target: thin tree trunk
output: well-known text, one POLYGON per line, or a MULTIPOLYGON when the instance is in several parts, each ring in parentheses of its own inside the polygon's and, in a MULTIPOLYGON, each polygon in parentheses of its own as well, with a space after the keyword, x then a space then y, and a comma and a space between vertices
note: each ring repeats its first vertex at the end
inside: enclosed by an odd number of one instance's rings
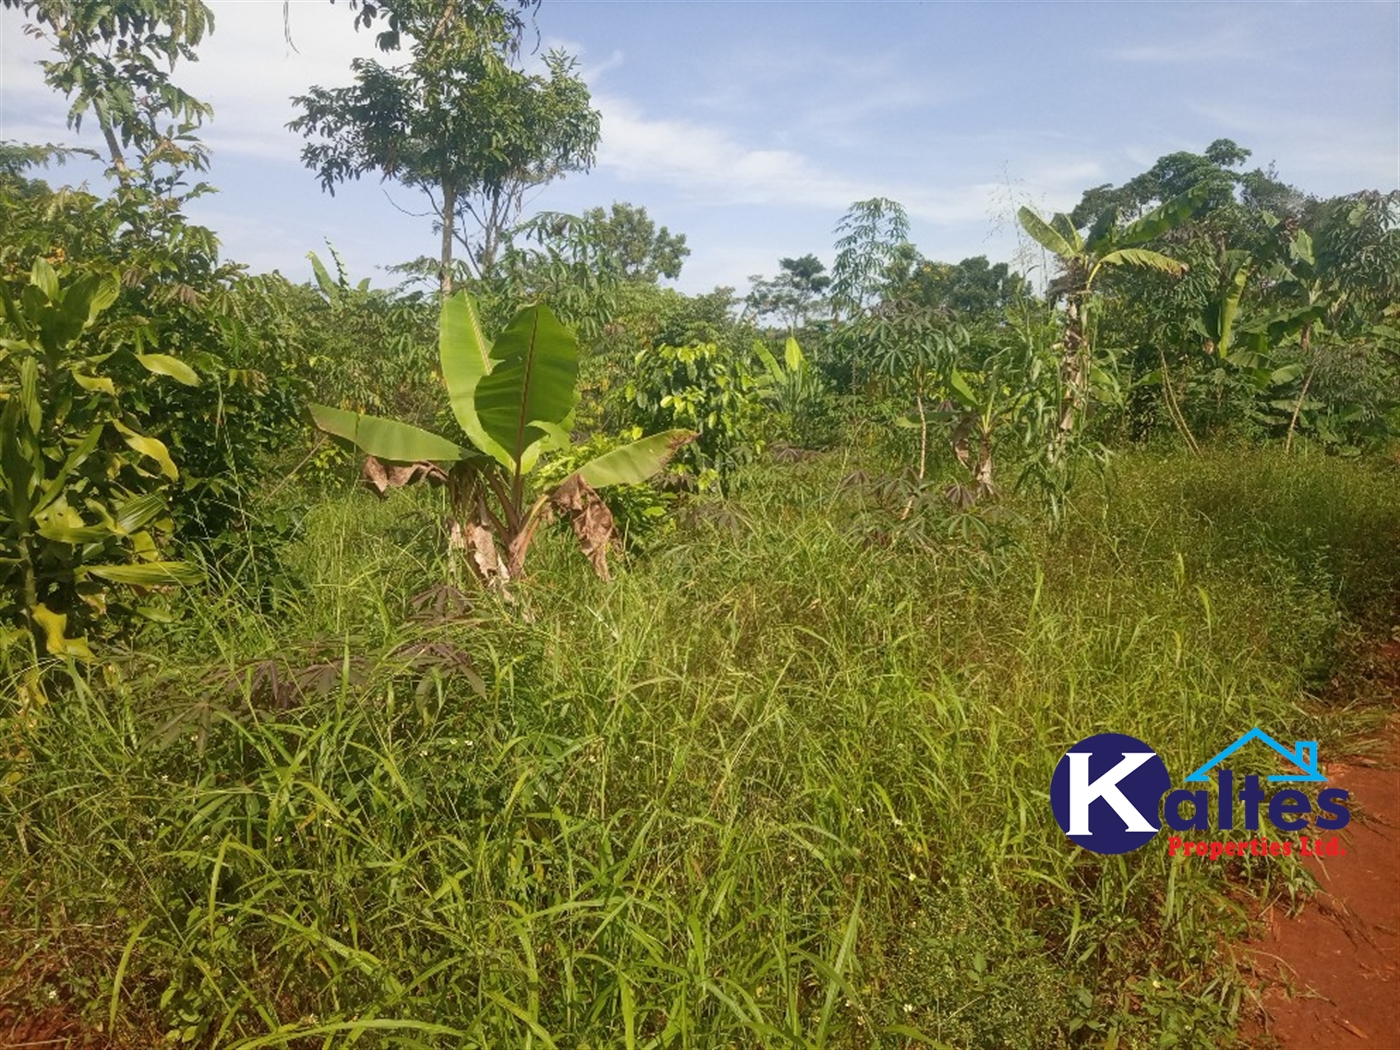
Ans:
POLYGON ((1167 363, 1163 349, 1159 345, 1159 356, 1166 403, 1174 424, 1186 441, 1188 447, 1193 454, 1199 454, 1199 447, 1181 411, 1171 384, 1167 363))
POLYGON ((121 178, 125 178, 130 175, 130 170, 125 161, 124 156, 114 130, 104 119, 99 124, 111 156, 111 162, 121 178))
MULTIPOLYGON (((1293 439, 1298 419, 1312 381, 1316 372, 1317 364, 1315 359, 1306 378, 1291 417, 1287 433, 1285 445, 1285 454, 1290 453, 1293 439)), ((1305 353, 1310 352, 1310 345, 1311 325, 1304 327, 1301 337, 1301 346, 1305 353)))
POLYGON ((1081 304, 1071 297, 1067 306, 1067 320, 1064 337, 1065 343, 1061 367, 1061 380, 1064 386, 1058 427, 1053 446, 1053 459, 1058 460, 1063 452, 1063 448, 1076 426, 1082 407, 1088 351, 1088 339, 1081 304))
POLYGON ((444 299, 451 294, 453 285, 452 274, 453 241, 456 194, 455 185, 449 181, 444 181, 443 188, 442 230, 440 269, 441 292, 444 299))

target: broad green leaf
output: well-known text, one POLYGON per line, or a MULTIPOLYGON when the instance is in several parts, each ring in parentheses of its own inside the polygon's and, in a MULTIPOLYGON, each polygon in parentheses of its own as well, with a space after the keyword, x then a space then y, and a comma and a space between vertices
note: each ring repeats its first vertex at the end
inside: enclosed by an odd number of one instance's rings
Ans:
POLYGON ((1130 224, 1115 236, 1114 243, 1126 247, 1136 246, 1153 240, 1186 222, 1205 204, 1211 191, 1209 184, 1203 183, 1167 201, 1130 224))
POLYGON ((140 454, 154 459, 160 467, 162 474, 172 480, 178 479, 178 470, 170 456, 167 446, 159 439, 139 434, 118 420, 112 420, 113 424, 122 435, 127 445, 140 454))
POLYGON ((49 262, 41 256, 34 260, 31 270, 30 281, 31 285, 39 289, 51 303, 57 301, 59 297, 59 287, 57 273, 49 262))
POLYGON ((787 339, 785 345, 785 362, 789 373, 796 373, 806 364, 805 359, 797 340, 791 334, 787 339))
POLYGON ((111 379, 107 377, 89 377, 73 371, 72 376, 80 387, 89 392, 100 392, 115 397, 117 392, 111 379))
POLYGON ((74 470, 81 465, 96 447, 105 425, 100 422, 90 430, 68 456, 57 474, 49 481, 34 508, 34 512, 40 511, 61 494, 68 479, 74 470))
POLYGON ((491 348, 491 371, 477 382, 474 399, 475 412, 487 437, 507 453, 503 465, 519 474, 527 471, 526 452, 547 434, 534 421, 570 428, 575 403, 578 360, 575 335, 558 321, 546 305, 535 305, 521 310, 491 348))
POLYGON ((20 368, 20 378, 18 403, 23 412, 31 434, 38 434, 42 427, 44 406, 39 394, 39 378, 37 362, 32 356, 22 362, 20 368))
POLYGON ((775 382, 781 381, 783 373, 774 356, 764 343, 760 340, 753 340, 753 350, 765 367, 768 373, 767 378, 775 382))
POLYGON ((1104 210, 1095 221, 1085 241, 1088 251, 1097 252, 1100 247, 1109 247, 1114 242, 1119 214, 1117 205, 1104 210))
POLYGON ((315 279, 319 287, 329 300, 335 301, 338 288, 330 276, 326 268, 314 251, 308 251, 307 257, 311 263, 315 279))
POLYGON ((1120 248, 1106 255, 1100 260, 1099 265, 1129 265, 1144 268, 1150 268, 1174 274, 1180 274, 1186 270, 1186 264, 1156 251, 1137 248, 1120 248))
POLYGON ((116 516, 115 525, 120 532, 128 535, 151 523, 166 510, 166 502, 162 493, 148 493, 126 501, 116 508, 116 516))
POLYGON ((1305 230, 1300 229, 1294 235, 1290 243, 1290 253, 1295 260, 1305 263, 1309 266, 1316 266, 1313 242, 1311 235, 1305 230))
POLYGON ((65 635, 68 616, 51 610, 41 602, 30 609, 30 614, 35 623, 42 629, 45 635, 45 646, 48 653, 55 656, 71 656, 89 660, 94 659, 94 655, 91 651, 85 638, 70 638, 65 635))
POLYGON ((973 409, 977 407, 978 401, 975 395, 960 372, 955 369, 952 372, 949 380, 952 390, 964 408, 973 409))
POLYGON ((204 573, 197 567, 187 562, 150 562, 137 564, 108 564, 86 565, 75 571, 79 577, 96 576, 114 583, 143 586, 184 585, 198 584, 204 580, 204 573))
POLYGON ((660 470, 678 450, 698 436, 692 431, 677 429, 643 438, 599 456, 579 469, 578 473, 588 485, 596 489, 619 484, 640 484, 660 470))
POLYGON ((36 530, 40 536, 56 542, 74 545, 105 541, 114 535, 114 531, 108 524, 88 525, 77 511, 61 499, 47 509, 34 515, 36 530))
POLYGON ((1305 363, 1293 363, 1274 370, 1270 375, 1270 380, 1273 384, 1278 385, 1290 383, 1302 375, 1306 369, 1305 363))
POLYGON ((1083 241, 1078 231, 1068 216, 1062 213, 1056 213, 1051 220, 1051 225, 1065 240, 1072 248, 1075 254, 1082 253, 1084 246, 1083 241))
POLYGON ((22 522, 29 518, 33 510, 35 464, 32 460, 39 455, 30 442, 23 440, 20 425, 22 416, 19 399, 10 397, 0 409, 0 476, 4 483, 0 487, 0 498, 4 499, 10 521, 22 522))
POLYGON ((477 414, 475 399, 478 384, 492 369, 491 346, 484 335, 474 301, 463 291, 448 298, 441 309, 439 350, 442 373, 454 415, 474 446, 505 466, 511 466, 510 457, 502 446, 487 435, 477 414))
POLYGON ((544 432, 545 437, 539 442, 543 446, 540 451, 553 450, 566 451, 572 443, 571 433, 563 427, 556 424, 537 420, 532 422, 532 426, 536 427, 544 432))
POLYGON ((365 453, 387 461, 409 463, 428 461, 449 463, 474 457, 472 452, 440 436, 405 423, 312 403, 309 408, 316 426, 331 435, 351 441, 365 453))
POLYGON ((1216 324, 1216 341, 1218 354, 1223 358, 1228 356, 1232 341, 1234 321, 1238 311, 1238 307, 1252 272, 1251 266, 1246 264, 1239 267, 1233 276, 1230 287, 1221 301, 1216 324))
POLYGON ((1060 233, 1029 208, 1022 206, 1017 213, 1020 223, 1027 234, 1043 247, 1062 259, 1072 258, 1076 253, 1060 233))
POLYGON ((147 370, 155 374, 168 376, 187 386, 199 385, 200 378, 193 368, 173 356, 156 353, 137 353, 136 358, 147 370))
POLYGON ((119 284, 112 278, 102 278, 89 303, 89 310, 88 323, 93 321, 116 301, 120 293, 119 284))

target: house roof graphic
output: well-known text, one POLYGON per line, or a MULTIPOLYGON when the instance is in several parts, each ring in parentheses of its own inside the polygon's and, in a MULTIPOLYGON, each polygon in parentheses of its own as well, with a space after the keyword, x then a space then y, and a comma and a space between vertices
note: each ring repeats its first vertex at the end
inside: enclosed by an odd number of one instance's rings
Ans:
POLYGON ((1317 756, 1318 745, 1316 741, 1296 741, 1293 751, 1287 748, 1256 727, 1252 729, 1185 778, 1186 782, 1209 782, 1208 771, 1253 740, 1260 740, 1289 762, 1304 772, 1297 775, 1272 775, 1266 779, 1271 782, 1326 782, 1327 778, 1318 771, 1317 756))

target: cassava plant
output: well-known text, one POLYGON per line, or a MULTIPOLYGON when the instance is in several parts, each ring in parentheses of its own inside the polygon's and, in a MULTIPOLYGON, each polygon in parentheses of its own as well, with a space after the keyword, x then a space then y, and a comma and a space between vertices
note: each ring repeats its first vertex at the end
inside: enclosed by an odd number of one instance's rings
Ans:
POLYGON ((677 449, 694 438, 692 431, 672 430, 636 440, 583 464, 562 482, 539 494, 528 491, 527 478, 545 452, 568 450, 577 396, 578 351, 575 336, 543 304, 522 308, 493 344, 485 338, 474 302, 463 292, 444 301, 440 324, 441 369, 452 410, 468 441, 467 445, 402 422, 320 405, 310 406, 316 425, 331 435, 351 441, 368 456, 363 477, 382 495, 390 488, 423 480, 448 487, 451 502, 450 551, 465 554, 471 569, 487 584, 499 589, 522 574, 527 551, 539 525, 554 511, 567 516, 584 552, 600 576, 607 578, 606 552, 616 539, 612 515, 595 490, 610 485, 641 483, 661 469, 677 449))

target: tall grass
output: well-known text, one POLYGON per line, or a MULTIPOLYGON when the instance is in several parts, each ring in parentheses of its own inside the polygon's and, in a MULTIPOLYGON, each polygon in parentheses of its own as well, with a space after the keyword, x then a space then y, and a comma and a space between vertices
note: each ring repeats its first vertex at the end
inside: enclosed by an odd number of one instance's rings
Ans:
POLYGON ((1083 491, 1060 530, 1009 516, 999 544, 873 542, 847 461, 757 468, 734 504, 698 516, 607 585, 594 579, 563 537, 542 537, 531 574, 507 610, 484 596, 446 623, 416 620, 412 595, 445 580, 432 494, 400 494, 383 505, 354 492, 320 504, 287 561, 302 581, 265 615, 229 587, 177 600, 179 619, 128 657, 85 675, 36 723, 10 723, 0 773, 0 969, 12 997, 66 996, 120 1035, 153 1025, 180 1041, 221 1046, 668 1047, 1051 1047, 1089 1044, 1217 1046, 1229 1038, 1244 994, 1232 954, 1257 897, 1300 887, 1300 870, 1281 862, 1173 863, 1158 843, 1117 859, 1073 848, 1051 819, 1047 784, 1063 750, 1094 731, 1128 732, 1151 743, 1177 777, 1253 725, 1334 748, 1365 723, 1365 710, 1327 710, 1311 695, 1332 671, 1345 633, 1389 610, 1400 575, 1400 481, 1393 468, 1254 452, 1201 458, 1124 457, 1103 491, 1083 491), (273 711, 252 662, 274 656, 319 668, 303 702, 273 711))

